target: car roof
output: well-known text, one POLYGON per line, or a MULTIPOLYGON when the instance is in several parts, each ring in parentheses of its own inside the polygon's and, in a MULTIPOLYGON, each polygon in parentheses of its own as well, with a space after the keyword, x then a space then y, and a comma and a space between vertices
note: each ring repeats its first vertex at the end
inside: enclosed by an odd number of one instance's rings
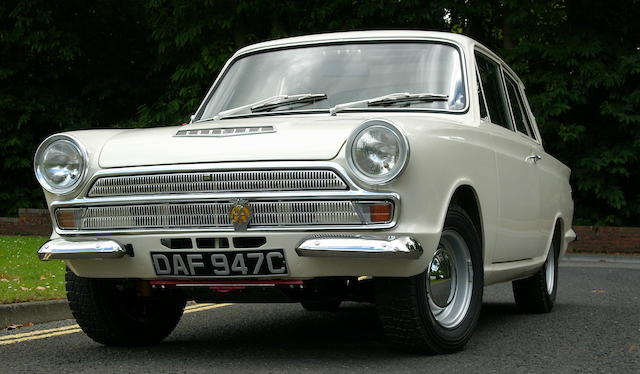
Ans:
POLYGON ((357 31, 316 34, 278 39, 250 45, 239 50, 235 55, 239 55, 265 49, 291 46, 301 44, 329 43, 345 41, 353 42, 372 40, 407 40, 432 39, 455 42, 466 48, 480 43, 464 35, 454 33, 431 31, 403 30, 378 30, 374 31, 357 31))

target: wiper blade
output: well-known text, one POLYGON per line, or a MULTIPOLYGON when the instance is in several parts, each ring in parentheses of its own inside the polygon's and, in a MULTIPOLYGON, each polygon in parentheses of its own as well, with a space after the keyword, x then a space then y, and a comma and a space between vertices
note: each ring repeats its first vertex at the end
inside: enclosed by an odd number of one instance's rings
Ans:
POLYGON ((326 100, 328 96, 325 94, 301 94, 297 95, 285 96, 281 99, 270 102, 260 104, 252 106, 251 109, 252 112, 259 112, 268 111, 276 108, 281 106, 308 103, 312 103, 317 101, 326 100))
POLYGON ((446 101, 448 100, 449 96, 444 94, 422 93, 415 94, 407 93, 394 93, 370 99, 363 100, 339 104, 330 109, 330 113, 333 117, 339 112, 349 108, 355 107, 364 104, 368 106, 382 106, 405 102, 423 102, 446 101))
POLYGON ((301 94, 297 95, 277 95, 252 103, 220 112, 212 119, 218 120, 249 109, 251 112, 265 110, 263 111, 269 110, 282 105, 293 103, 298 103, 311 102, 325 99, 328 97, 324 94, 301 94))
POLYGON ((378 98, 369 100, 367 104, 370 106, 382 106, 396 103, 407 102, 423 102, 444 101, 448 101, 448 95, 440 94, 424 93, 416 94, 402 93, 400 94, 388 95, 385 97, 378 98))

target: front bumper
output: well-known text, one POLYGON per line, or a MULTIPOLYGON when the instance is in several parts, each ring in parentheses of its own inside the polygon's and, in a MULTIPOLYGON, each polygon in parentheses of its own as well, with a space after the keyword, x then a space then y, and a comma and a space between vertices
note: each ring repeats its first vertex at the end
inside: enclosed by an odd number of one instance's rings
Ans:
MULTIPOLYGON (((255 250, 282 249, 287 263, 288 274, 278 278, 289 279, 307 279, 320 277, 363 276, 410 277, 425 270, 439 239, 440 232, 395 232, 377 233, 365 232, 326 234, 322 238, 302 232, 276 232, 262 233, 266 241, 255 250)), ((54 239, 40 249, 40 256, 43 260, 63 259, 75 274, 82 277, 99 278, 177 279, 170 275, 158 276, 155 272, 151 252, 222 252, 254 249, 237 247, 233 244, 236 238, 251 238, 258 235, 254 232, 248 232, 228 234, 201 232, 187 233, 158 233, 142 235, 120 235, 85 238, 69 237, 54 239), (215 235, 218 241, 226 239, 230 245, 226 248, 203 249, 195 244, 202 239, 209 239, 215 235), (190 239, 194 244, 193 248, 183 249, 172 249, 162 245, 162 239, 190 239), (98 243, 102 249, 94 248, 98 243)))
MULTIPOLYGON (((351 237, 329 238, 309 238, 300 243, 296 249, 296 253, 300 256, 317 257, 339 257, 370 258, 392 257, 417 259, 422 255, 423 251, 421 244, 416 240, 410 237, 404 237, 396 238, 391 236, 384 239, 370 236, 358 236, 351 237)), ((65 260, 72 259, 92 259, 119 258, 127 254, 127 248, 112 240, 80 240, 82 241, 59 239, 53 239, 42 245, 38 252, 39 258, 44 261, 59 259, 65 260)))

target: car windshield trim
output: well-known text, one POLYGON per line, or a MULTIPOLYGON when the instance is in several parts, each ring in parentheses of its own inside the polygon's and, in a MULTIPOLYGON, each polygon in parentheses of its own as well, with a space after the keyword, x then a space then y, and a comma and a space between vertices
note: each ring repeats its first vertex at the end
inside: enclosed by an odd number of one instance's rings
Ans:
MULTIPOLYGON (((455 111, 429 108, 407 107, 379 106, 373 106, 371 107, 355 107, 344 109, 342 113, 401 113, 419 113, 438 114, 461 115, 468 113, 468 110, 460 111, 455 111)), ((322 109, 316 108, 314 109, 299 109, 258 112, 253 113, 249 112, 235 114, 223 117, 221 120, 227 120, 248 118, 276 116, 315 115, 326 115, 331 109, 322 109)), ((213 117, 192 122, 195 123, 201 123, 214 121, 213 117)))

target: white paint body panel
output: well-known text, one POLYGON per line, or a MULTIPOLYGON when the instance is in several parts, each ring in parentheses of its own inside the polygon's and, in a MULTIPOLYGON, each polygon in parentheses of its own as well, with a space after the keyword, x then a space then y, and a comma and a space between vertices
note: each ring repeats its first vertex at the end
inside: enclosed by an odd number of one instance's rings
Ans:
POLYGON ((132 130, 115 135, 103 148, 99 160, 100 167, 105 168, 150 165, 214 162, 285 160, 328 160, 334 158, 349 135, 352 128, 360 124, 359 120, 337 121, 326 115, 309 115, 301 118, 297 116, 260 117, 249 120, 235 120, 211 121, 188 125, 189 130, 251 126, 274 126, 276 131, 271 133, 218 137, 173 137, 177 132, 184 129, 182 126, 132 130))
MULTIPOLYGON (((461 186, 470 186, 477 197, 482 228, 483 252, 486 284, 526 277, 542 266, 548 251, 556 222, 560 221, 561 253, 565 251, 571 232, 573 209, 569 183, 569 169, 544 151, 541 144, 489 123, 480 121, 478 98, 471 94, 467 112, 457 114, 431 113, 416 111, 341 112, 332 117, 328 113, 263 116, 229 119, 180 126, 145 129, 76 131, 71 134, 85 146, 89 155, 88 175, 124 167, 180 165, 181 168, 210 162, 223 169, 232 164, 271 161, 284 167, 291 161, 320 161, 333 163, 349 171, 345 157, 345 143, 352 130, 370 118, 388 120, 402 129, 409 139, 411 154, 407 167, 396 180, 381 187, 358 183, 363 190, 393 192, 400 196, 396 226, 390 229, 363 232, 333 231, 324 233, 412 236, 422 244, 425 253, 418 259, 372 259, 300 257, 295 252, 295 246, 312 232, 291 231, 238 233, 231 232, 219 233, 216 238, 259 234, 267 237, 265 248, 283 248, 290 271, 289 278, 302 279, 323 276, 412 276, 425 270, 437 246, 448 206, 455 191, 461 186), (179 138, 174 136, 177 131, 183 129, 266 125, 275 127, 275 133, 223 137, 179 138), (536 163, 524 160, 532 151, 541 154, 543 159, 536 163)), ((445 40, 457 44, 464 54, 468 93, 477 92, 474 52, 476 48, 490 54, 485 48, 468 38, 456 34, 410 31, 378 31, 331 34, 292 38, 254 45, 240 50, 234 57, 271 48, 313 43, 327 43, 349 40, 445 40)), ((158 249, 161 232, 138 235, 101 235, 107 238, 133 244, 137 256, 103 260, 72 260, 67 263, 78 275, 89 277, 124 277, 150 279, 155 277, 148 252, 158 249)), ((79 198, 88 190, 87 185, 75 196, 58 196, 45 192, 49 204, 79 198)), ((173 234, 169 237, 203 237, 212 235, 192 230, 173 234)))

